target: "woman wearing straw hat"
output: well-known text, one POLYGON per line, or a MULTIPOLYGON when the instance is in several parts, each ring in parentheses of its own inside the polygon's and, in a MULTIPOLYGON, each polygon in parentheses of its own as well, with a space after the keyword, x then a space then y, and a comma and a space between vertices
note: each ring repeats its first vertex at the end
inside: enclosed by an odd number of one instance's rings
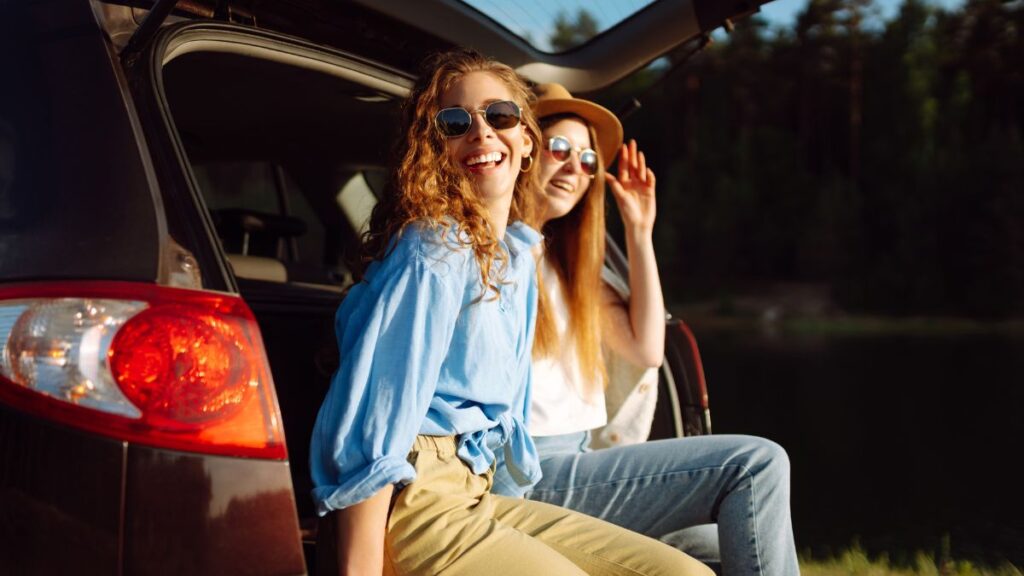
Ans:
MULTIPOLYGON (((559 84, 538 85, 534 110, 541 126, 543 148, 538 169, 542 192, 539 221, 546 240, 540 266, 541 287, 534 353, 533 386, 528 427, 540 454, 544 478, 526 494, 527 498, 565 506, 653 537, 673 541, 699 559, 716 563, 719 549, 723 574, 799 574, 789 512, 789 462, 785 451, 775 443, 758 437, 721 435, 644 442, 649 431, 656 387, 650 384, 664 356, 665 314, 652 237, 656 210, 655 176, 633 140, 624 145, 621 124, 610 111, 592 102, 575 98, 559 84), (630 266, 628 286, 603 267, 605 234, 604 201, 605 181, 610 187, 625 228, 625 244, 630 266), (612 394, 623 406, 606 405, 607 376, 632 371, 635 389, 612 394), (605 172, 605 166, 619 154, 617 176, 605 172), (625 413, 609 422, 609 409, 625 413), (612 446, 592 451, 594 445, 612 446)), ((503 470, 499 470, 493 491, 511 495, 523 493, 503 470)))

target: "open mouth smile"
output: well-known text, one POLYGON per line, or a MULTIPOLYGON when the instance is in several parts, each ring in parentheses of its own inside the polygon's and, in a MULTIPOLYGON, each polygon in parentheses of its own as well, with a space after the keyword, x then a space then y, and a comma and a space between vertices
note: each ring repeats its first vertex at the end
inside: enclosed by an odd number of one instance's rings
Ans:
POLYGON ((475 154, 466 157, 463 161, 464 166, 471 172, 481 172, 495 168, 501 164, 506 159, 507 155, 498 151, 475 154))
POLYGON ((549 182, 548 186, 569 194, 574 193, 576 188, 573 184, 567 181, 558 179, 554 179, 549 182))

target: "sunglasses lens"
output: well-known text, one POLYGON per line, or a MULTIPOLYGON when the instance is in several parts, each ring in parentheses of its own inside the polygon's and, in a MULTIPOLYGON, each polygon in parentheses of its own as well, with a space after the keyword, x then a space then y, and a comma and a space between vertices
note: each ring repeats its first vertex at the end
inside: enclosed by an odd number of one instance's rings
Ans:
POLYGON ((583 173, 589 176, 593 176, 597 173, 598 165, 598 157, 595 151, 587 149, 580 152, 580 165, 583 173))
POLYGON ((441 133, 448 137, 460 136, 468 132, 472 123, 472 117, 465 109, 459 108, 447 108, 439 111, 435 118, 437 126, 441 133))
POLYGON ((548 149, 554 159, 560 162, 563 162, 569 159, 572 149, 572 145, 567 138, 556 136, 549 140, 548 145, 548 149))
POLYGON ((511 101, 498 101, 488 105, 485 110, 485 115, 487 123, 495 129, 501 130, 511 128, 519 124, 520 120, 520 109, 518 105, 511 101))

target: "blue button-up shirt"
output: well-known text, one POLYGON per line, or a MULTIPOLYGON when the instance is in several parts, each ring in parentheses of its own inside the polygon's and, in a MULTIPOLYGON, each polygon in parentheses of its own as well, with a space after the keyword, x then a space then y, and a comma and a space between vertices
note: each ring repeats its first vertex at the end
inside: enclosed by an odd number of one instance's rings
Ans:
POLYGON ((352 287, 336 314, 335 328, 342 361, 318 415, 312 437, 310 463, 314 485, 313 496, 320 515, 361 502, 389 484, 412 482, 416 472, 406 459, 416 435, 458 435, 458 457, 477 474, 486 472, 500 447, 517 482, 530 486, 541 478, 535 447, 525 429, 530 391, 530 366, 536 304, 535 263, 530 248, 541 240, 539 234, 521 222, 508 225, 502 248, 509 254, 508 266, 501 275, 500 298, 482 287, 480 269, 471 250, 454 242, 455 227, 445 227, 446 235, 427 225, 408 225, 385 258, 370 265, 362 282, 352 287))

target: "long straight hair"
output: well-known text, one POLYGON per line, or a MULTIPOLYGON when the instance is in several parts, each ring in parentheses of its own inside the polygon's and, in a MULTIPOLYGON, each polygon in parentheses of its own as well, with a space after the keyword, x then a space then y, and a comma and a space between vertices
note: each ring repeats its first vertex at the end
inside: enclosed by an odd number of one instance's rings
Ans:
MULTIPOLYGON (((568 341, 574 346, 587 391, 594 391, 605 384, 606 374, 601 352, 601 273, 605 252, 605 169, 595 130, 583 119, 573 114, 558 114, 540 119, 542 130, 564 119, 573 119, 583 122, 587 127, 593 149, 598 152, 598 169, 585 194, 569 213, 545 224, 543 231, 545 238, 545 255, 561 281, 562 293, 568 308, 568 341)), ((552 357, 564 343, 559 340, 551 303, 542 288, 538 304, 538 317, 533 354, 535 358, 552 357)))
MULTIPOLYGON (((521 109, 521 122, 533 144, 530 167, 540 160, 540 131, 531 107, 534 97, 523 80, 512 68, 469 49, 460 49, 434 55, 425 61, 420 75, 403 107, 402 137, 393 154, 397 160, 389 191, 372 212, 369 230, 363 237, 362 265, 385 257, 393 239, 410 223, 418 222, 433 226, 444 234, 451 221, 458 227, 455 237, 444 239, 472 249, 481 272, 481 283, 497 296, 507 258, 485 217, 486 213, 463 169, 448 155, 446 139, 435 126, 434 119, 440 108, 440 98, 460 79, 471 72, 488 72, 503 83, 521 109)), ((536 221, 534 208, 539 190, 537 170, 528 170, 517 178, 508 221, 523 221, 534 226, 536 221)))

